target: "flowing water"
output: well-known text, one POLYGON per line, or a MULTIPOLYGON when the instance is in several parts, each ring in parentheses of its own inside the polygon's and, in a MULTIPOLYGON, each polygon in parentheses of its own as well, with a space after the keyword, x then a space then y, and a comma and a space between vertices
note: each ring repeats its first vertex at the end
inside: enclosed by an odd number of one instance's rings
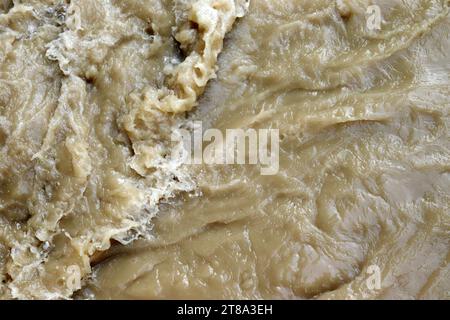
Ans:
POLYGON ((0 1, 0 273, 0 298, 94 298, 157 299, 161 298, 292 299, 450 299, 450 24, 448 0, 250 0, 48 0, 0 1), (186 165, 170 152, 179 146, 170 141, 171 134, 195 121, 202 121, 204 129, 280 129, 279 171, 273 175, 262 175, 260 165, 186 165), (380 12, 379 27, 372 26, 380 12))

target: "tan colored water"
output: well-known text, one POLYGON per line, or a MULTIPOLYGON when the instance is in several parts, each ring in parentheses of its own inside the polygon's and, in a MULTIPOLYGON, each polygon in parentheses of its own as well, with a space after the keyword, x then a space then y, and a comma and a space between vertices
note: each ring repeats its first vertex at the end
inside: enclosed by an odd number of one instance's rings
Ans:
POLYGON ((62 297, 95 298, 157 299, 162 298, 387 298, 448 299, 450 290, 450 117, 450 24, 448 0, 381 1, 252 0, 247 11, 244 1, 81 0, 63 1, 0 1, 0 101, 0 291, 4 298, 57 298, 62 297), (203 121, 204 128, 280 128, 280 171, 274 176, 261 176, 259 166, 230 166, 210 165, 182 166, 169 156, 171 131, 185 118, 203 121), (373 4, 379 5, 383 18, 380 31, 369 30, 366 9, 373 4), (380 288, 368 286, 373 270, 380 270, 380 288), (73 278, 73 265, 80 272, 73 278))

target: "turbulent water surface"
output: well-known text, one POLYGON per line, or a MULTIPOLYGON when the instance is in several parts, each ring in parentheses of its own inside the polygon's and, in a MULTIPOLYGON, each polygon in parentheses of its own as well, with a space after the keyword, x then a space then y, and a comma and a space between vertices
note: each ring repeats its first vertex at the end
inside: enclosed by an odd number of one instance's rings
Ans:
POLYGON ((0 298, 117 298, 138 299, 179 298, 276 299, 285 298, 356 299, 361 298, 450 299, 450 22, 448 0, 117 0, 0 0, 0 298), (259 165, 184 165, 174 150, 181 147, 170 140, 171 134, 200 120, 205 128, 280 129, 280 169, 276 175, 262 175, 259 165), (380 30, 371 28, 368 8, 374 5, 381 10, 380 30), (379 271, 379 286, 369 286, 372 276, 379 271))

